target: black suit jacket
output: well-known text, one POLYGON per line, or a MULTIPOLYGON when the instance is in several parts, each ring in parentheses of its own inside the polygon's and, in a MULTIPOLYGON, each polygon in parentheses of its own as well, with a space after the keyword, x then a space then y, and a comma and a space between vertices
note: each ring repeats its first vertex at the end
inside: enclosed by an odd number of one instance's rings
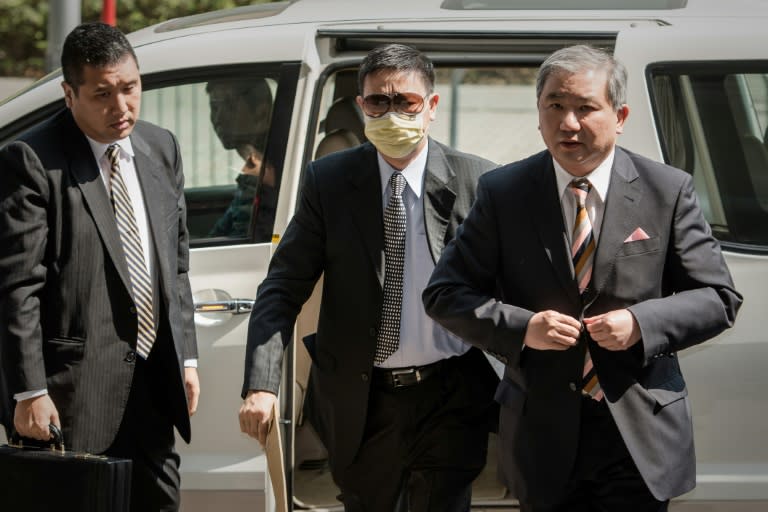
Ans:
MULTIPOLYGON (((312 357, 313 415, 317 430, 329 451, 333 463, 342 468, 351 462, 361 442, 366 415, 370 381, 381 308, 384 273, 384 237, 381 183, 376 150, 369 142, 352 149, 332 154, 309 164, 299 206, 272 259, 267 277, 260 287, 249 324, 243 396, 251 389, 277 392, 280 381, 283 349, 290 342, 295 319, 301 307, 310 295, 318 278, 324 273, 324 283, 316 342, 308 348, 312 357)), ((476 182, 481 173, 493 167, 491 162, 458 152, 430 140, 425 174, 424 201, 426 232, 433 259, 437 262, 445 245, 452 237, 474 201, 476 182)))
MULTIPOLYGON (((110 447, 121 422, 130 391, 134 368, 137 322, 128 273, 112 207, 91 148, 68 110, 64 110, 7 146, 0 153, 0 325, 2 369, 10 394, 46 388, 59 411, 67 445, 73 449, 99 453, 110 447)), ((188 276, 188 241, 181 160, 176 140, 170 132, 140 121, 131 135, 135 164, 145 201, 154 251, 154 276, 159 315, 157 346, 173 347, 163 352, 154 349, 150 358, 166 357, 168 372, 164 387, 155 392, 167 399, 168 412, 183 438, 189 441, 190 431, 183 380, 183 360, 197 357, 191 294, 188 276)))
POLYGON ((735 291, 718 245, 699 209, 689 174, 617 148, 589 288, 581 298, 573 274, 551 155, 546 151, 492 172, 480 179, 477 202, 451 245, 445 251, 423 295, 428 313, 455 333, 496 355, 507 364, 505 376, 497 391, 497 400, 502 404, 500 425, 502 468, 508 484, 523 502, 545 502, 557 498, 571 474, 577 451, 584 352, 589 347, 609 407, 627 447, 651 492, 661 501, 682 494, 695 486, 695 464, 690 407, 676 352, 713 337, 733 324, 742 297, 735 291), (528 321, 535 312, 552 309, 579 319, 628 307, 639 323, 642 341, 626 351, 606 351, 586 337, 577 347, 564 351, 539 351, 522 347, 528 321), (638 226, 650 236, 647 240, 624 242, 638 226))

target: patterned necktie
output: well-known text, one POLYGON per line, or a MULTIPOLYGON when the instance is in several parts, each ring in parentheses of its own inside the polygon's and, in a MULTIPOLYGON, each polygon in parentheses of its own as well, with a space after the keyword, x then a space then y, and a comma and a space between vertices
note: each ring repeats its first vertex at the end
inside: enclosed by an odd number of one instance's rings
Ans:
POLYGON ((118 229, 129 273, 134 301, 136 306, 138 320, 137 343, 136 352, 145 359, 149 356, 155 337, 155 331, 152 300, 153 300, 152 288, 132 204, 120 170, 119 157, 119 146, 115 144, 108 147, 106 154, 110 162, 110 180, 111 198, 115 214, 118 229))
MULTIPOLYGON (((584 292, 591 279, 595 249, 595 243, 592 226, 586 207, 586 200, 592 185, 586 178, 572 180, 570 188, 575 197, 577 206, 572 238, 572 259, 574 270, 574 274, 580 293, 584 292)), ((589 351, 588 349, 585 354, 585 362, 583 372, 583 381, 582 393, 600 401, 604 396, 595 371, 589 351)))
POLYGON ((384 361, 397 350, 399 346, 400 324, 406 236, 406 211, 402 196, 405 187, 406 181, 401 172, 395 171, 390 178, 390 185, 392 193, 384 213, 385 249, 385 275, 381 316, 374 361, 379 364, 384 361))

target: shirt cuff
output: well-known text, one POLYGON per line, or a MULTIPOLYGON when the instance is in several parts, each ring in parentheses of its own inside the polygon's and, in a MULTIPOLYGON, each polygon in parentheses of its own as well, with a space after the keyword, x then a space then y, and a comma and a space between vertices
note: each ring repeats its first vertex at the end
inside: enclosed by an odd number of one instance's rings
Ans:
POLYGON ((19 393, 15 394, 13 397, 17 402, 45 395, 48 393, 46 388, 41 390, 36 390, 19 393))
POLYGON ((187 368, 197 368, 198 366, 198 360, 196 359, 188 359, 184 360, 184 367, 187 368))

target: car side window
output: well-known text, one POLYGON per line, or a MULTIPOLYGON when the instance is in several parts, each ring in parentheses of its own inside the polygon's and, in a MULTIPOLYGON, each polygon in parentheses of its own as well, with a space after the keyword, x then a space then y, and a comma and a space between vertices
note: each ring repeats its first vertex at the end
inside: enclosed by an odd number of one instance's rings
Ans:
POLYGON ((717 237, 732 249, 763 252, 768 249, 768 179, 768 63, 675 63, 655 65, 650 71, 654 113, 666 161, 692 174, 703 212, 717 237))
POLYGON ((266 71, 250 70, 246 73, 218 72, 179 81, 168 86, 168 80, 159 80, 156 87, 144 85, 141 118, 169 129, 177 136, 182 154, 185 176, 185 195, 188 213, 187 221, 191 247, 271 242, 287 136, 287 124, 273 121, 277 118, 291 116, 292 100, 278 102, 282 72, 279 68, 266 71))

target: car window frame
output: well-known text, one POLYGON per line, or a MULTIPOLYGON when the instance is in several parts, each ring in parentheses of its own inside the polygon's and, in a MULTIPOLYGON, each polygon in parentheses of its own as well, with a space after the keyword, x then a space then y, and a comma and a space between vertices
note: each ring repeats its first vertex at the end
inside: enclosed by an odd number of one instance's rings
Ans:
MULTIPOLYGON (((276 184, 279 203, 282 179, 285 172, 284 166, 287 153, 293 113, 295 106, 301 67, 301 61, 243 63, 239 64, 226 64, 157 72, 142 76, 142 92, 188 84, 206 82, 213 79, 241 78, 245 76, 273 75, 277 77, 277 85, 272 109, 273 113, 280 112, 279 116, 272 116, 263 158, 270 160, 275 167, 281 169, 281 174, 276 184)), ((234 246, 249 244, 270 244, 273 240, 255 241, 255 226, 252 222, 246 237, 228 239, 220 237, 212 238, 198 238, 190 241, 190 249, 211 247, 234 246)))
MULTIPOLYGON (((701 74, 703 69, 713 74, 723 75, 734 74, 768 74, 768 59, 742 59, 740 60, 683 60, 661 61, 650 63, 645 67, 645 81, 651 106, 651 114, 654 124, 655 131, 665 164, 670 164, 670 153, 669 142, 663 133, 660 113, 661 107, 653 79, 658 76, 673 76, 701 74)), ((763 245, 722 239, 715 236, 723 249, 736 253, 763 255, 768 254, 768 244, 763 245)), ((717 193, 718 197, 722 196, 721 184, 717 180, 717 171, 713 169, 715 174, 714 179, 718 188, 717 193)), ((693 147, 693 152, 701 149, 693 147)), ((706 147, 708 156, 712 154, 706 147)), ((690 137, 690 133, 686 133, 685 137, 690 137)), ((701 194, 697 189, 697 195, 701 194)))

